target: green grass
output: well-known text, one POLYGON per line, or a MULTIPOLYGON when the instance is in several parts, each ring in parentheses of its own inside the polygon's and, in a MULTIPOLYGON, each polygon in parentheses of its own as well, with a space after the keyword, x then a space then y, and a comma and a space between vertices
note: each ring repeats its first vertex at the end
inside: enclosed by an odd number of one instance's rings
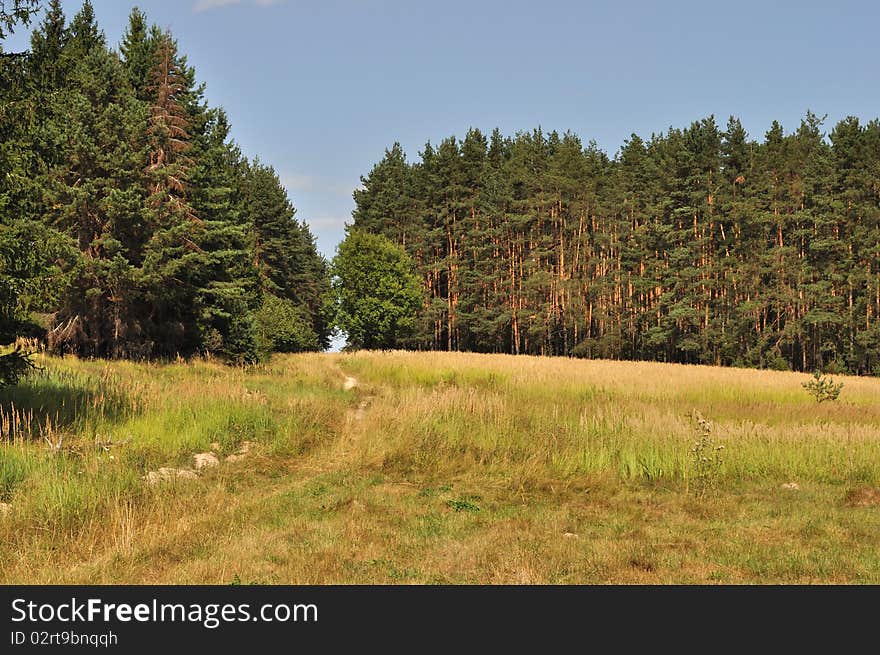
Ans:
POLYGON ((206 361, 160 365, 43 359, 45 372, 0 393, 0 500, 11 508, 0 516, 0 582, 97 583, 754 583, 880 583, 880 379, 845 378, 840 401, 818 404, 800 387, 807 375, 653 364, 428 353, 279 356, 266 365, 245 370, 206 361), (223 462, 192 480, 149 486, 142 477, 162 467, 190 468, 193 454, 211 451, 223 462), (720 461, 699 467, 692 449, 700 437, 695 412, 711 422, 711 444, 723 444, 720 461), (358 387, 343 391, 346 375, 357 377, 358 387))

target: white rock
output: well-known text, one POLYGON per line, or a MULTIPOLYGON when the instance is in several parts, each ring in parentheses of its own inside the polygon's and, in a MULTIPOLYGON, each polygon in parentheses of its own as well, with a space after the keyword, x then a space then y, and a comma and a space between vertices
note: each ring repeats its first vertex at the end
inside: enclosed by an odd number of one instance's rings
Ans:
POLYGON ((176 469, 163 467, 157 471, 149 472, 144 478, 148 484, 153 485, 168 481, 181 480, 197 480, 198 476, 196 472, 188 469, 176 469))
POLYGON ((781 488, 789 490, 799 490, 800 488, 799 484, 795 482, 789 482, 791 483, 786 483, 782 485, 781 484, 781 488))
POLYGON ((210 468, 218 466, 220 462, 216 455, 212 453, 202 453, 194 455, 195 469, 200 470, 206 468, 210 468))
POLYGON ((226 462, 233 463, 243 460, 249 455, 252 446, 252 442, 246 441, 241 444, 237 453, 227 456, 225 459, 226 462))

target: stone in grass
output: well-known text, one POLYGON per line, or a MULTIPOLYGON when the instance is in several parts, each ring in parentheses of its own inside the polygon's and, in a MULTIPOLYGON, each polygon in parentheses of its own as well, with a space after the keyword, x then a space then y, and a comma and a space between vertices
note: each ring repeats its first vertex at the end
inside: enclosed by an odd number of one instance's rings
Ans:
POLYGON ((788 490, 792 490, 795 491, 800 490, 800 487, 798 483, 794 482, 789 482, 791 483, 786 483, 782 485, 781 484, 781 488, 788 490))
POLYGON ((225 459, 226 462, 233 463, 243 460, 247 457, 251 450, 252 442, 246 441, 241 444, 239 449, 237 453, 227 456, 225 459))
POLYGON ((212 453, 202 453, 194 455, 195 470, 198 470, 215 467, 219 465, 219 459, 212 453))
POLYGON ((0 516, 7 514, 11 511, 12 507, 10 504, 4 502, 0 502, 0 516))
POLYGON ((163 468, 156 471, 149 472, 144 478, 148 484, 155 485, 164 482, 168 482, 178 480, 198 480, 198 474, 194 471, 186 469, 163 468))

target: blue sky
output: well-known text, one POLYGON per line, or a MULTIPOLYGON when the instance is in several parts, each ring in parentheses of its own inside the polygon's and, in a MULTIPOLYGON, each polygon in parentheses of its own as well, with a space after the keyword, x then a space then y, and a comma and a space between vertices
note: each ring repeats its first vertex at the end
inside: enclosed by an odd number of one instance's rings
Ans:
MULTIPOLYGON (((245 152, 275 166, 302 218, 310 224, 323 254, 332 256, 353 207, 351 192, 393 141, 399 141, 413 158, 429 138, 435 142, 453 133, 461 138, 471 125, 489 131, 497 125, 506 134, 535 128, 571 130, 613 154, 632 132, 646 136, 712 114, 724 125, 730 113, 740 117, 749 133, 760 138, 775 118, 789 130, 795 128, 807 109, 828 117, 827 127, 848 114, 867 120, 880 115, 880 87, 878 83, 880 4, 867 1, 811 2, 728 0, 724 2, 590 2, 560 1, 280 0, 92 0, 101 24, 113 46, 119 43, 131 7, 136 3, 152 21, 172 30, 206 86, 209 102, 227 108, 235 137, 245 152)), ((28 35, 22 30, 5 44, 11 50, 23 48, 28 35)), ((69 17, 79 9, 79 0, 63 1, 69 17)))

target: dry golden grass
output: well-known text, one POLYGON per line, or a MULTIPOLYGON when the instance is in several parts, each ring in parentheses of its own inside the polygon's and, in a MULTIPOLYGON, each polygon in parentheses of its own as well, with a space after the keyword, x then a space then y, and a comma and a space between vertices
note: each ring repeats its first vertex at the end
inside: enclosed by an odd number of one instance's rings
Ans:
POLYGON ((3 424, 6 445, 0 447, 0 500, 12 506, 0 519, 0 583, 645 583, 880 583, 880 379, 846 378, 839 402, 816 404, 799 385, 807 376, 788 373, 637 363, 455 354, 391 352, 276 357, 270 365, 246 371, 208 362, 156 365, 44 359, 48 374, 0 398, 5 416, 27 416, 3 424), (162 466, 190 467, 193 453, 214 450, 222 457, 237 452, 245 441, 254 444, 245 458, 202 472, 199 479, 149 488, 141 476, 162 466), (694 411, 711 421, 713 443, 723 444, 722 461, 699 476, 691 450, 698 437, 694 411), (347 375, 359 380, 356 387, 344 389, 347 375))

